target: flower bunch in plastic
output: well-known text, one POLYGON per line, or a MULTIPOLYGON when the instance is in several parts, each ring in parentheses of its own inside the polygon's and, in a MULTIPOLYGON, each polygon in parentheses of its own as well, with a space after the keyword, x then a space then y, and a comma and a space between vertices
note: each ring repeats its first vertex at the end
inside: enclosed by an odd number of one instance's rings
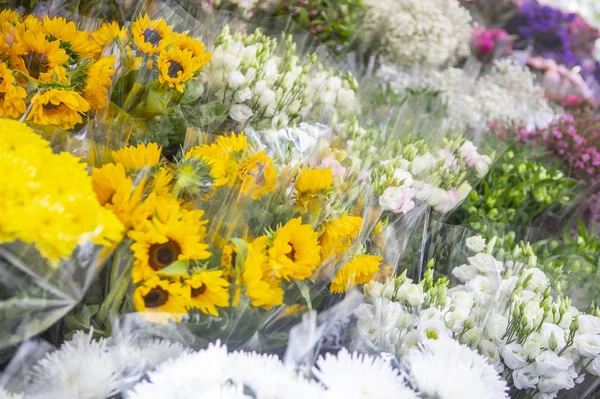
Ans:
POLYGON ((0 15, 2 39, 0 43, 0 94, 0 116, 26 120, 38 125, 57 126, 67 131, 86 122, 88 116, 106 107, 112 83, 111 78, 115 73, 115 55, 101 55, 107 31, 102 29, 92 33, 78 29, 75 23, 60 17, 45 17, 41 19, 33 15, 22 17, 10 10, 4 10, 0 15))
POLYGON ((0 201, 2 217, 0 224, 0 262, 3 272, 0 298, 3 310, 1 347, 41 331, 54 322, 79 300, 99 264, 110 252, 109 248, 121 240, 123 227, 117 218, 98 203, 92 188, 92 182, 81 159, 66 153, 55 154, 48 143, 25 125, 15 121, 0 119, 0 172, 4 178, 0 191, 0 201))
POLYGON ((203 78, 209 95, 208 106, 220 107, 233 123, 241 124, 250 123, 257 126, 282 127, 294 122, 327 120, 333 114, 352 112, 356 106, 355 92, 357 88, 356 80, 349 74, 338 75, 323 68, 317 61, 317 55, 313 53, 305 56, 298 54, 297 48, 291 36, 285 36, 280 40, 266 36, 259 29, 250 35, 243 32, 232 33, 227 25, 218 37, 213 50, 214 59, 208 66, 203 78))

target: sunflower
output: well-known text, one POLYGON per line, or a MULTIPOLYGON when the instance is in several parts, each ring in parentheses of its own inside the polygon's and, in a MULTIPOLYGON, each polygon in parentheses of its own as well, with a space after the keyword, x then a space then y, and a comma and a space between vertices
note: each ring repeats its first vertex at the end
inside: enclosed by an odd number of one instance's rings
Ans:
POLYGON ((132 23, 131 29, 135 45, 143 52, 149 55, 153 55, 161 52, 171 41, 171 30, 169 26, 162 18, 155 20, 150 20, 147 14, 141 18, 132 23))
POLYGON ((166 84, 171 88, 175 87, 179 92, 183 93, 184 89, 182 84, 192 79, 197 69, 194 62, 193 62, 191 53, 187 51, 183 51, 175 48, 171 48, 161 52, 157 61, 158 69, 160 73, 159 78, 159 83, 166 84))
POLYGON ((24 88, 18 85, 15 85, 15 80, 11 69, 7 68, 6 64, 0 62, 0 116, 5 116, 13 118, 19 118, 26 110, 26 104, 24 100, 26 98, 27 94, 24 88))
POLYGON ((96 48, 94 52, 99 53, 105 48, 117 40, 122 40, 125 38, 126 32, 125 28, 120 26, 116 21, 112 21, 110 22, 105 22, 100 25, 96 31, 92 33, 92 41, 96 48))
POLYGON ((42 125, 59 125, 62 129, 67 130, 72 129, 77 123, 83 123, 82 114, 90 110, 89 103, 75 91, 58 89, 51 89, 33 96, 31 113, 28 115, 27 120, 33 120, 33 122, 42 125))
POLYGON ((152 191, 156 193, 157 196, 164 197, 168 197, 172 196, 172 183, 174 176, 170 171, 164 168, 160 168, 154 175, 152 182, 152 191))
POLYGON ((100 168, 92 168, 92 184, 97 197, 101 205, 105 205, 112 201, 113 196, 121 185, 126 184, 129 179, 126 175, 123 165, 110 163, 104 165, 100 168))
POLYGON ((69 56, 64 49, 60 48, 60 41, 48 41, 42 32, 36 33, 28 30, 21 34, 18 34, 11 49, 11 64, 15 68, 27 73, 31 78, 45 82, 52 82, 54 72, 61 77, 67 72, 62 65, 69 61, 69 56))
POLYGON ((227 307, 229 304, 229 282, 222 277, 223 271, 212 270, 210 271, 201 271, 195 274, 184 282, 184 286, 190 290, 190 295, 187 304, 187 308, 196 308, 206 314, 210 314, 216 317, 220 315, 215 307, 227 307))
POLYGON ((241 156, 247 151, 248 147, 248 143, 247 138, 243 132, 236 135, 235 132, 231 132, 229 136, 223 135, 218 137, 216 145, 219 150, 224 153, 233 153, 237 156, 241 156))
POLYGON ((161 153, 161 148, 155 143, 150 143, 147 145, 142 143, 136 146, 131 146, 125 147, 117 151, 112 151, 111 155, 116 162, 122 164, 127 169, 141 169, 147 166, 153 167, 159 164, 161 153))
POLYGON ((0 20, 0 59, 4 61, 8 60, 11 56, 13 45, 17 37, 17 27, 13 24, 9 22, 0 20))
POLYGON ((239 178, 242 180, 242 192, 247 195, 251 195, 253 199, 258 199, 262 196, 271 192, 274 191, 277 177, 277 172, 274 167, 272 159, 263 152, 265 151, 262 151, 257 154, 252 156, 240 166, 239 178))
POLYGON ((191 37, 186 33, 181 34, 177 33, 173 33, 173 42, 174 46, 180 50, 185 51, 191 53, 193 64, 194 62, 194 69, 197 70, 209 62, 212 57, 211 53, 205 51, 205 45, 200 41, 191 37))
POLYGON ((76 63, 81 59, 92 58, 95 54, 94 47, 90 41, 87 32, 83 32, 78 30, 74 22, 71 21, 67 22, 65 18, 59 17, 49 18, 47 15, 42 21, 43 30, 46 34, 49 41, 59 41, 61 48, 65 50, 70 59, 70 63, 76 63))
POLYGON ((223 269, 223 274, 225 278, 231 278, 235 273, 237 257, 237 252, 235 246, 231 244, 227 244, 222 247, 221 266, 223 269))
POLYGON ((296 190, 300 193, 316 193, 331 187, 333 180, 333 175, 331 169, 327 168, 322 169, 308 169, 302 170, 297 179, 295 185, 296 190))
POLYGON ((89 102, 91 108, 94 112, 104 108, 109 103, 108 90, 112 83, 110 77, 117 73, 114 69, 115 58, 114 54, 109 56, 101 58, 101 59, 93 63, 88 70, 88 72, 83 93, 84 98, 89 102))
POLYGON ((333 293, 341 293, 358 284, 362 284, 370 281, 376 274, 382 261, 382 258, 378 256, 368 255, 358 255, 344 265, 336 274, 330 286, 330 291, 333 293))
POLYGON ((0 12, 0 22, 7 22, 14 25, 21 23, 21 18, 19 14, 13 10, 9 9, 5 9, 0 12))
POLYGON ((267 236, 263 236, 254 240, 248 247, 248 251, 247 256, 244 262, 242 277, 242 283, 245 289, 246 294, 252 301, 252 306, 269 308, 273 306, 277 306, 283 304, 283 290, 280 286, 280 280, 272 277, 269 272, 269 264, 266 249, 267 236))
POLYGON ((318 235, 309 224, 302 224, 302 219, 299 217, 289 221, 282 227, 276 231, 271 246, 268 250, 269 262, 271 270, 277 278, 283 278, 288 281, 292 278, 302 280, 310 277, 320 262, 320 247, 318 244, 318 235))
POLYGON ((130 231, 128 235, 135 241, 131 246, 135 258, 134 269, 132 273, 133 281, 138 282, 154 275, 178 260, 201 260, 209 258, 208 245, 203 243, 203 237, 199 233, 197 223, 203 222, 189 218, 181 218, 181 211, 173 207, 162 207, 157 205, 156 214, 151 221, 146 221, 141 228, 130 231))
POLYGON ((362 225, 362 218, 360 217, 344 215, 338 219, 330 222, 325 225, 323 232, 320 238, 320 242, 322 249, 322 257, 325 259, 331 256, 341 253, 350 247, 352 241, 358 234, 362 225))
POLYGON ((186 289, 179 283, 172 283, 166 280, 162 280, 155 275, 146 281, 135 290, 133 300, 135 308, 137 312, 161 312, 179 315, 188 314, 185 306, 186 302, 186 289))

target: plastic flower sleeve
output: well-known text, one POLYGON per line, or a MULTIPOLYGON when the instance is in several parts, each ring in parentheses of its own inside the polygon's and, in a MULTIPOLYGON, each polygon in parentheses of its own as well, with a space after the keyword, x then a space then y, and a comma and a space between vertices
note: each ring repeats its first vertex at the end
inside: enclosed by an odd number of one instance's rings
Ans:
POLYGON ((92 188, 92 180, 80 159, 67 153, 54 154, 48 143, 23 124, 7 120, 1 120, 4 134, 0 143, 3 147, 0 162, 7 184, 3 185, 3 208, 6 213, 0 226, 1 298, 2 317, 0 347, 6 347, 45 330, 61 318, 81 300, 92 280, 112 250, 112 246, 120 241, 123 227, 117 218, 101 206, 92 188), (27 168, 36 174, 23 174, 27 168))

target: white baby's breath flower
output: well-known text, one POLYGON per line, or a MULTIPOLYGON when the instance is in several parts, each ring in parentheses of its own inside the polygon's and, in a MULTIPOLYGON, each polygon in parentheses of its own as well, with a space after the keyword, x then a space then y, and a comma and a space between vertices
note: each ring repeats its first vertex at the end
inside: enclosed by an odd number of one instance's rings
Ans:
POLYGON ((407 365, 411 380, 416 388, 423 396, 449 399, 460 398, 470 398, 493 399, 508 398, 506 381, 502 379, 496 370, 478 353, 452 339, 427 340, 417 349, 409 351, 407 365))
POLYGON ((399 373, 381 358, 355 353, 350 354, 346 349, 342 349, 337 355, 327 354, 319 358, 313 371, 318 380, 328 389, 328 393, 337 398, 362 398, 417 399, 417 394, 407 387, 399 373))

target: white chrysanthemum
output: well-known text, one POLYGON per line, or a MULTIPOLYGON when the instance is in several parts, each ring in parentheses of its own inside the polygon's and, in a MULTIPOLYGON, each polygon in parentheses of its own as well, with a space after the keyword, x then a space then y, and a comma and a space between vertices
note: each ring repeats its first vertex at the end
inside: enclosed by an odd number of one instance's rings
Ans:
POLYGON ((130 399, 166 398, 181 399, 204 397, 201 393, 218 391, 227 384, 229 377, 227 348, 218 342, 214 345, 210 345, 207 349, 192 353, 186 353, 175 359, 169 360, 161 364, 153 371, 148 374, 148 380, 139 383, 124 396, 130 399))
POLYGON ((462 7, 457 0, 431 0, 427 1, 409 0, 364 0, 367 7, 364 25, 366 40, 376 40, 376 44, 389 60, 395 64, 407 67, 415 65, 424 65, 438 67, 454 60, 458 57, 469 55, 470 50, 469 46, 471 34, 471 17, 468 11, 462 7))
POLYGON ((323 392, 322 387, 316 383, 312 383, 297 373, 294 368, 285 366, 277 356, 271 355, 263 355, 252 352, 248 353, 244 352, 235 352, 230 355, 230 367, 228 370, 231 375, 231 380, 235 383, 245 387, 254 393, 256 398, 271 399, 284 397, 289 399, 296 398, 317 398, 321 396, 323 392))
POLYGON ((50 353, 33 367, 28 382, 28 388, 27 397, 62 398, 95 399, 109 398, 118 393, 121 387, 122 365, 107 345, 107 340, 92 340, 92 334, 86 334, 80 331, 76 333, 72 339, 66 342, 57 350, 50 353))
POLYGON ((313 372, 321 383, 326 387, 332 396, 342 398, 349 398, 406 399, 417 398, 417 394, 407 387, 401 375, 381 358, 357 353, 350 354, 346 349, 342 349, 337 355, 328 354, 319 358, 313 372))
POLYGON ((115 344, 113 350, 116 356, 119 356, 123 365, 129 370, 137 369, 138 371, 143 372, 154 369, 156 366, 165 361, 179 357, 183 353, 187 351, 185 347, 179 343, 156 338, 148 340, 139 340, 134 338, 124 340, 115 344))
POLYGON ((441 399, 475 398, 482 399, 495 399, 508 398, 507 392, 508 388, 506 383, 492 366, 480 355, 469 348, 452 339, 441 339, 424 341, 419 349, 415 349, 409 352, 407 362, 408 371, 415 388, 427 397, 433 397, 441 399))
POLYGON ((23 399, 24 397, 22 393, 10 393, 1 388, 0 389, 0 399, 23 399))

